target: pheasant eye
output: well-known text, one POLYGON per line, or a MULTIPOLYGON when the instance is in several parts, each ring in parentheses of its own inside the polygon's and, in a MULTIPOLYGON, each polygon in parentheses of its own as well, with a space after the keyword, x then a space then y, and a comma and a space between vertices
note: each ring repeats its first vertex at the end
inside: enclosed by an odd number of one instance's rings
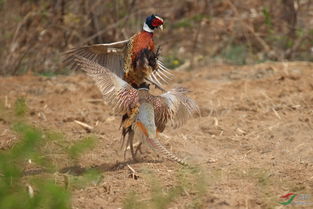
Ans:
POLYGON ((163 21, 161 19, 155 18, 154 20, 153 18, 151 25, 155 27, 159 26, 163 24, 163 21))

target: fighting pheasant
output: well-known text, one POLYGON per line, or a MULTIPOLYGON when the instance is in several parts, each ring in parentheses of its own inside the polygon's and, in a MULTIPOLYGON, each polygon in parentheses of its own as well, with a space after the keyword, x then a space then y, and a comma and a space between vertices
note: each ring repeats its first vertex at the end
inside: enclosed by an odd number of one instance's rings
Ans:
POLYGON ((160 16, 152 15, 147 17, 142 30, 127 40, 112 43, 102 44, 97 44, 73 49, 67 52, 66 55, 65 64, 70 66, 74 69, 78 69, 79 65, 76 61, 76 56, 81 56, 97 63, 114 73, 135 88, 139 88, 140 85, 146 82, 154 84, 158 88, 162 89, 160 79, 164 82, 171 76, 170 72, 158 58, 159 54, 158 49, 156 50, 153 39, 153 33, 156 28, 160 28, 162 31, 164 21, 160 16))
POLYGON ((147 86, 142 86, 138 89, 133 88, 132 86, 111 72, 106 68, 92 61, 82 57, 77 57, 75 61, 79 67, 95 80, 96 84, 102 93, 105 101, 111 105, 116 113, 124 114, 121 126, 124 129, 122 130, 123 140, 127 134, 128 136, 126 147, 130 146, 133 158, 135 158, 135 153, 133 147, 133 140, 137 138, 142 142, 144 142, 157 152, 159 152, 169 159, 182 164, 186 164, 184 161, 178 158, 167 150, 159 141, 157 138, 159 132, 163 132, 167 123, 171 122, 174 127, 181 126, 190 117, 196 112, 199 111, 197 104, 191 99, 186 96, 187 89, 183 88, 175 88, 159 96, 151 95, 147 86))

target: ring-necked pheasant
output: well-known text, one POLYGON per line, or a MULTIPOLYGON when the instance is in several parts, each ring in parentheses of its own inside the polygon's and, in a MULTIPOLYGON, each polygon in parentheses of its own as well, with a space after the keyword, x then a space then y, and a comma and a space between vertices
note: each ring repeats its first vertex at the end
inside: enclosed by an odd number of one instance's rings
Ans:
POLYGON ((161 82, 158 80, 166 81, 171 74, 158 58, 159 54, 154 45, 153 36, 154 29, 158 28, 163 29, 163 25, 164 21, 160 16, 152 15, 148 17, 144 23, 142 31, 136 34, 127 40, 112 43, 102 44, 97 44, 73 49, 67 52, 66 53, 65 64, 70 66, 75 69, 80 68, 76 61, 76 56, 81 56, 97 63, 105 67, 123 79, 137 89, 142 83, 147 82, 152 83, 161 89, 161 82))
POLYGON ((158 132, 163 132, 167 123, 171 122, 174 127, 180 126, 199 109, 196 103, 185 95, 189 91, 184 88, 175 88, 159 96, 150 95, 148 87, 143 86, 140 88, 136 89, 104 67, 92 61, 82 57, 77 57, 75 61, 79 67, 95 80, 96 84, 102 93, 106 102, 113 106, 114 112, 126 115, 121 124, 123 131, 122 129, 123 142, 126 135, 128 135, 126 147, 130 146, 133 158, 135 157, 135 153, 133 149, 133 142, 134 138, 139 139, 147 144, 156 151, 168 158, 168 159, 176 161, 182 164, 186 164, 184 161, 178 158, 167 150, 159 141, 157 138, 158 132))

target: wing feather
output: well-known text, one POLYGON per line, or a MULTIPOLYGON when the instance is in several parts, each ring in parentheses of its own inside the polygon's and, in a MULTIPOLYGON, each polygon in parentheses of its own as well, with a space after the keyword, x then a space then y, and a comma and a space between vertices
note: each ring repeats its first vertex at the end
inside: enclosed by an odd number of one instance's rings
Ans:
POLYGON ((102 93, 105 101, 112 106, 115 112, 123 114, 129 111, 137 105, 139 100, 138 91, 132 87, 126 82, 111 72, 106 68, 93 61, 87 59, 83 57, 76 57, 75 62, 82 70, 86 71, 89 76, 92 77, 98 87, 102 93))
POLYGON ((183 165, 187 165, 187 163, 183 160, 177 157, 172 153, 165 148, 160 142, 157 137, 157 133, 156 129, 154 107, 149 103, 142 103, 139 109, 139 112, 136 119, 136 123, 133 124, 134 136, 134 137, 138 139, 142 142, 144 142, 151 148, 159 154, 163 155, 166 158, 170 160, 175 161, 183 165))
POLYGON ((71 49, 65 53, 65 58, 64 63, 72 68, 70 69, 79 70, 79 65, 76 61, 77 56, 83 57, 89 60, 93 61, 106 68, 120 77, 122 77, 124 73, 123 69, 125 55, 129 41, 128 39, 123 41, 105 44, 98 44, 77 48, 71 49))
POLYGON ((159 60, 157 60, 157 66, 156 70, 154 70, 150 76, 151 79, 160 85, 158 78, 164 82, 165 83, 172 79, 173 75, 168 68, 165 67, 163 63, 159 60))
POLYGON ((156 123, 158 130, 163 131, 167 122, 170 121, 171 125, 175 128, 182 126, 195 112, 200 112, 198 106, 195 101, 185 95, 189 92, 186 88, 181 88, 176 88, 169 91, 163 94, 158 97, 156 97, 154 106, 155 106, 156 119, 156 123))

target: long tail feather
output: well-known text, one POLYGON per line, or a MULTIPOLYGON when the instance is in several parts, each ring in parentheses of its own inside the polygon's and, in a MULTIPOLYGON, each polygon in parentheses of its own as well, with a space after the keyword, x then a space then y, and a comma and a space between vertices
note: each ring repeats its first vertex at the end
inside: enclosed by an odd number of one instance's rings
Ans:
POLYGON ((177 157, 169 151, 162 145, 158 139, 154 138, 146 138, 147 143, 154 149, 159 152, 168 159, 179 163, 183 165, 188 165, 185 161, 177 157))

